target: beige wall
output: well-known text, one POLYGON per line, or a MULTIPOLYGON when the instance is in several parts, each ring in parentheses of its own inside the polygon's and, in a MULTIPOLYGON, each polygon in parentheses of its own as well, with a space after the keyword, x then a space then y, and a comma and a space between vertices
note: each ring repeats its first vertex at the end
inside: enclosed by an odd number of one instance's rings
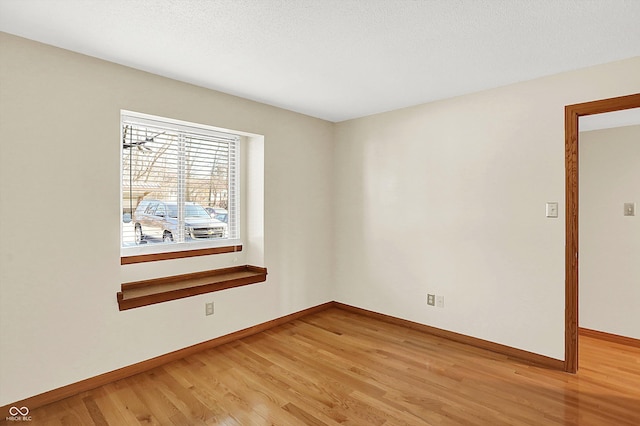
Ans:
POLYGON ((127 68, 5 34, 0 34, 0 381, 0 406, 24 398, 332 300, 329 284, 332 280, 332 147, 333 127, 331 123, 127 68), (249 223, 245 250, 239 254, 211 256, 121 267, 119 245, 120 172, 119 117, 121 108, 263 135, 265 144, 249 152, 252 212, 264 208, 264 223, 249 223), (265 283, 119 312, 115 298, 121 282, 263 260, 270 273, 265 283), (204 316, 204 303, 215 301, 215 316, 204 316), (256 189, 264 182, 264 194, 256 189))
POLYGON ((564 192, 564 105, 635 93, 640 90, 640 57, 455 98, 340 123, 335 138, 336 202, 336 300, 364 308, 560 359, 564 358, 565 225, 564 192), (545 202, 556 201, 560 206, 559 219, 545 218, 545 202), (427 292, 445 297, 445 308, 426 306, 427 292))
POLYGON ((582 132, 579 136, 579 185, 580 260, 579 269, 580 326, 614 334, 640 339, 640 252, 640 212, 631 217, 623 215, 624 202, 636 202, 636 208, 640 207, 640 126, 627 126, 617 128, 582 132))

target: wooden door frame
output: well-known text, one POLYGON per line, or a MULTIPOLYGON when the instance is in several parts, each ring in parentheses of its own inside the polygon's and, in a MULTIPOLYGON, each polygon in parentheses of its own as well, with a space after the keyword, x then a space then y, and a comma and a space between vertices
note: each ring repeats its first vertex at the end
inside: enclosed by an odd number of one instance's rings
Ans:
POLYGON ((565 106, 565 179, 566 191, 565 195, 566 207, 565 266, 565 371, 576 374, 578 367, 578 248, 578 153, 578 127, 579 117, 640 107, 640 93, 630 95, 565 106))

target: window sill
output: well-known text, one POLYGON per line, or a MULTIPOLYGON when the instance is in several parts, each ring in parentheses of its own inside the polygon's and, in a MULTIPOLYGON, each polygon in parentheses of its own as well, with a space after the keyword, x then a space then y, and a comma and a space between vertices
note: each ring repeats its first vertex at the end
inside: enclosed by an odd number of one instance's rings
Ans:
POLYGON ((245 265, 188 274, 166 277, 142 281, 121 283, 121 291, 117 293, 118 306, 120 311, 183 298, 266 281, 267 269, 249 265, 245 265))
POLYGON ((162 260, 166 260, 183 258, 217 254, 237 252, 242 251, 242 245, 234 245, 232 246, 216 247, 212 248, 178 251, 174 251, 162 253, 144 254, 140 255, 122 256, 121 259, 121 265, 126 265, 131 264, 148 262, 162 260))

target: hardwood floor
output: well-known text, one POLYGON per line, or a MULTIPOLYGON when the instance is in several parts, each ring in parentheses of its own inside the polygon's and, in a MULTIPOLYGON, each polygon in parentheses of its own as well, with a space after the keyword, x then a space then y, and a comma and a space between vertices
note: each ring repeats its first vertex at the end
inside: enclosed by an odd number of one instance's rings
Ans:
POLYGON ((526 364, 507 357, 338 309, 329 309, 235 342, 224 345, 32 411, 32 425, 135 425, 140 424, 183 425, 458 425, 640 425, 640 349, 588 337, 580 337, 580 370, 576 376, 526 364))

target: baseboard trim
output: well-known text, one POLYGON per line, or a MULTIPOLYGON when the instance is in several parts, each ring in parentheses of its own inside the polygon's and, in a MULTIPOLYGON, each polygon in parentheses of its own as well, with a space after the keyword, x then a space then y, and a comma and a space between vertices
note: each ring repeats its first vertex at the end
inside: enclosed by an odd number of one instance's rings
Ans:
POLYGON ((353 306, 338 302, 335 302, 335 307, 387 322, 423 332, 457 342, 480 348, 522 361, 551 369, 560 370, 564 371, 565 365, 564 361, 504 345, 473 337, 449 331, 380 313, 353 306))
POLYGON ((579 335, 589 337, 600 339, 619 344, 640 348, 640 339, 637 339, 628 337, 605 332, 579 327, 579 335))
MULTIPOLYGON (((222 345, 262 332, 305 316, 320 312, 330 308, 336 308, 360 314, 369 317, 420 331, 450 340, 491 351, 526 362, 557 370, 564 370, 564 361, 476 338, 368 310, 339 302, 332 301, 306 309, 207 341, 109 372, 49 391, 0 407, 0 413, 8 411, 10 407, 27 407, 32 410, 99 387, 152 369, 189 356, 196 353, 222 345)), ((623 339, 636 340, 618 336, 623 339)))
POLYGON ((328 302, 269 321, 216 338, 128 366, 49 391, 0 407, 0 413, 7 413, 10 407, 27 407, 32 410, 43 406, 99 387, 152 369, 189 356, 196 353, 256 334, 305 316, 325 310, 334 306, 334 302, 328 302))

